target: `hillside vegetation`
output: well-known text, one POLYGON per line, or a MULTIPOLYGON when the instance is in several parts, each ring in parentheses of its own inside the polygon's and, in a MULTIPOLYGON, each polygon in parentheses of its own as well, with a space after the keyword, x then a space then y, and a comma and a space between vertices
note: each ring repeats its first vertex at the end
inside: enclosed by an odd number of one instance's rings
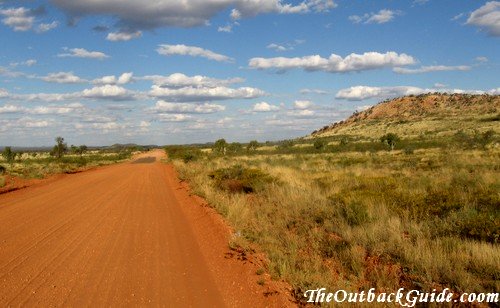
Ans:
POLYGON ((369 139, 388 132, 399 134, 409 138, 423 136, 432 134, 436 137, 450 136, 460 130, 468 134, 476 131, 498 130, 500 121, 500 95, 440 94, 432 94, 412 95, 382 102, 366 110, 355 113, 346 120, 324 127, 312 133, 312 137, 323 137, 343 135, 369 139))
POLYGON ((203 197, 228 220, 236 231, 229 247, 250 254, 256 246, 269 256, 265 269, 274 279, 284 279, 293 285, 297 300, 303 300, 303 291, 325 287, 330 290, 366 290, 373 287, 380 292, 391 292, 400 288, 427 290, 449 288, 455 292, 498 292, 500 288, 500 155, 498 132, 499 96, 444 95, 431 94, 401 98, 380 104, 300 140, 291 140, 265 145, 228 143, 222 139, 217 141, 211 150, 177 146, 166 149, 183 179, 188 180, 197 194, 203 197))

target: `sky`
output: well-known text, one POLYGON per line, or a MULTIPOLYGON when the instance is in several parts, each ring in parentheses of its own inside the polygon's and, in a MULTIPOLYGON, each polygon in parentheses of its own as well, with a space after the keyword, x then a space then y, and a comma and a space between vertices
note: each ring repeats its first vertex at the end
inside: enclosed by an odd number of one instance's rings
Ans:
POLYGON ((0 0, 0 146, 41 146, 53 144, 55 136, 63 136, 68 144, 107 145, 116 143, 165 144, 205 143, 221 138, 234 142, 277 140, 300 137, 386 99, 405 95, 433 92, 500 94, 500 1, 440 0, 375 1, 341 0, 157 0, 153 1, 121 0, 0 0))

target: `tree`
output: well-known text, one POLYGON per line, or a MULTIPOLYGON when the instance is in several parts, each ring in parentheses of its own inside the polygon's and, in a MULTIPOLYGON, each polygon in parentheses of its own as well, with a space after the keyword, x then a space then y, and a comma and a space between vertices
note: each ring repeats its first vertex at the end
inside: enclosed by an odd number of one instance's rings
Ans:
POLYGON ((79 148, 79 152, 80 156, 86 153, 88 149, 89 148, 85 145, 80 145, 79 148))
POLYGON ((218 139, 214 144, 213 151, 216 153, 224 155, 226 154, 228 144, 227 143, 225 139, 218 139))
POLYGON ((258 141, 256 140, 252 140, 252 142, 251 140, 247 146, 247 151, 256 151, 257 149, 260 145, 258 141))
POLYGON ((16 153, 12 151, 12 148, 10 147, 5 147, 2 153, 3 158, 9 163, 12 163, 15 159, 16 153))
POLYGON ((380 138, 380 140, 382 143, 386 143, 390 148, 391 151, 395 149, 394 148, 396 144, 400 139, 396 134, 392 133, 388 133, 380 138))
POLYGON ((234 154, 235 154, 241 151, 242 150, 242 146, 241 143, 237 142, 233 142, 227 146, 227 152, 234 154))
POLYGON ((51 152, 51 155, 55 156, 58 159, 62 158, 62 156, 66 153, 68 149, 67 145, 64 141, 64 138, 59 136, 55 138, 56 144, 53 148, 51 152))
POLYGON ((320 150, 324 148, 326 145, 327 144, 325 140, 320 139, 316 139, 313 144, 313 145, 316 150, 320 150))

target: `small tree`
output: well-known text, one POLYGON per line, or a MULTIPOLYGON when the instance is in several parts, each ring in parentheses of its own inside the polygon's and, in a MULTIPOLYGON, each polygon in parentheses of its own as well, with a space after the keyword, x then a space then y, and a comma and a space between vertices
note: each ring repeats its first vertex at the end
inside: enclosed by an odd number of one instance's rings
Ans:
POLYGON ((225 139, 218 139, 214 144, 213 151, 216 153, 224 155, 226 154, 228 144, 225 139))
POLYGON ((67 145, 64 141, 64 138, 59 136, 55 138, 56 144, 53 148, 51 152, 51 155, 55 156, 58 159, 62 158, 65 153, 66 153, 68 149, 67 145))
POLYGON ((313 146, 316 150, 320 150, 324 148, 326 145, 327 144, 325 140, 321 139, 316 139, 313 144, 313 146))
POLYGON ((234 154, 239 153, 242 149, 243 148, 241 144, 242 143, 237 142, 233 142, 227 146, 227 151, 230 153, 234 154))
POLYGON ((260 145, 258 141, 256 140, 252 140, 252 142, 251 140, 247 146, 247 151, 256 151, 257 149, 260 145))
POLYGON ((3 158, 9 163, 12 163, 15 159, 16 153, 12 151, 12 148, 10 147, 5 147, 2 153, 3 158))
POLYGON ((388 133, 380 138, 380 140, 382 143, 386 143, 390 148, 391 151, 395 149, 394 148, 396 144, 400 139, 396 134, 392 133, 388 133))
POLYGON ((80 145, 79 148, 79 154, 82 155, 86 153, 88 149, 89 148, 85 145, 80 145))

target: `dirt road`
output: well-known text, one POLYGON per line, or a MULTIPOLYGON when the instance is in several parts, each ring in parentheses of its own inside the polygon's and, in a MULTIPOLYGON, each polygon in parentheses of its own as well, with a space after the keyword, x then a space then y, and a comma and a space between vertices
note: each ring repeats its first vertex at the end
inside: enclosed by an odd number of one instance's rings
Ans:
POLYGON ((228 230, 217 215, 196 203, 180 185, 171 166, 159 162, 162 151, 156 151, 131 163, 125 163, 67 176, 60 179, 0 196, 0 306, 95 306, 147 305, 177 307, 236 307, 289 306, 284 295, 277 294, 268 286, 261 286, 256 283, 259 278, 254 272, 258 266, 228 257, 228 230))

